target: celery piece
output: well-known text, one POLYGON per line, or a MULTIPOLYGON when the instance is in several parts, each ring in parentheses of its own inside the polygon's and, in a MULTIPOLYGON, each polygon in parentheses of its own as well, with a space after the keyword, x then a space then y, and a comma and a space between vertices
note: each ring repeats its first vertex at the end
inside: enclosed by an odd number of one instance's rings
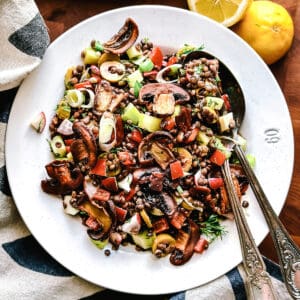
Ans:
POLYGON ((220 110, 222 107, 224 103, 224 100, 222 98, 210 96, 206 96, 208 97, 205 97, 206 103, 207 106, 211 108, 216 110, 220 110))
POLYGON ((147 58, 149 59, 144 60, 139 66, 139 70, 142 72, 147 72, 151 71, 154 67, 154 65, 152 61, 150 60, 152 59, 147 58))
POLYGON ((199 144, 207 146, 205 145, 209 145, 208 144, 210 140, 210 137, 208 136, 203 132, 199 131, 197 136, 197 140, 199 144))
POLYGON ((137 99, 138 98, 140 89, 141 89, 142 85, 140 82, 136 81, 134 85, 134 95, 137 99))
POLYGON ((126 121, 128 120, 132 121, 133 124, 137 125, 139 122, 140 116, 141 114, 135 106, 131 103, 129 103, 125 108, 123 114, 121 116, 122 120, 126 121))
POLYGON ((246 154, 246 159, 247 159, 249 164, 251 168, 254 168, 256 163, 256 159, 254 155, 250 154, 246 154))
POLYGON ((144 114, 140 114, 140 116, 138 124, 139 127, 150 132, 154 132, 160 130, 161 119, 150 115, 144 114))
POLYGON ((128 76, 127 78, 128 84, 130 88, 134 88, 135 83, 137 82, 141 83, 143 80, 143 76, 140 70, 137 70, 135 71, 129 75, 128 76))
POLYGON ((131 60, 138 57, 142 56, 142 51, 138 50, 135 45, 131 46, 126 52, 126 55, 127 53, 129 59, 131 60))
POLYGON ((105 241, 99 240, 90 239, 95 246, 96 244, 96 247, 102 250, 108 243, 108 239, 104 240, 105 241))
POLYGON ((131 236, 135 244, 142 248, 142 249, 146 250, 152 248, 153 243, 156 237, 155 233, 154 233, 151 235, 150 236, 148 230, 146 230, 142 232, 137 234, 132 234, 131 236))
POLYGON ((103 45, 98 41, 96 41, 94 47, 95 50, 98 51, 102 52, 104 49, 103 45))
POLYGON ((101 54, 100 52, 95 50, 92 48, 87 48, 83 50, 84 55, 84 59, 83 57, 84 64, 97 64, 100 56, 101 54))

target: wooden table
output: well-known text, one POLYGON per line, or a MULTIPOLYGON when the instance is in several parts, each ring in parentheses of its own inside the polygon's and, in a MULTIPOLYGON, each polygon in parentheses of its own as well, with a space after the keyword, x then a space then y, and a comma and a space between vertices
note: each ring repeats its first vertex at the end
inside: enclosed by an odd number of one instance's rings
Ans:
MULTIPOLYGON (((294 21, 295 29, 295 38, 291 49, 285 57, 270 67, 285 95, 293 123, 295 142, 295 162, 293 176, 286 202, 280 215, 281 220, 295 241, 300 247, 300 102, 300 38, 300 0, 273 0, 283 5, 290 13, 294 21)), ((126 6, 142 4, 163 4, 187 9, 186 0, 179 0, 153 1, 147 0, 135 1, 113 0, 101 1, 86 0, 82 1, 72 0, 54 0, 50 1, 36 0, 39 9, 48 27, 50 36, 52 41, 72 26, 87 18, 108 10, 126 6)), ((278 262, 275 251, 269 234, 259 247, 263 255, 278 262)))

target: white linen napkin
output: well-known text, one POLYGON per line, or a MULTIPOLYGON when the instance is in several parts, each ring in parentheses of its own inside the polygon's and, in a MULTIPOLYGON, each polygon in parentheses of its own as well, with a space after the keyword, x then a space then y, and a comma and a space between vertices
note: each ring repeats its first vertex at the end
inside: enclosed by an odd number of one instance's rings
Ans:
POLYGON ((6 90, 18 86, 25 77, 38 66, 45 51, 50 41, 45 24, 33 0, 0 0, 0 30, 1 42, 0 47, 1 51, 0 68, 0 91, 6 90))

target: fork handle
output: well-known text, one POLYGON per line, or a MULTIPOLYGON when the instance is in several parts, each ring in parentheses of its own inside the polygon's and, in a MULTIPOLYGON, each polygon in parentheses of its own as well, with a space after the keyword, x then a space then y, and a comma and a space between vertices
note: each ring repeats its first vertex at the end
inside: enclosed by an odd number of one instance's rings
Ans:
POLYGON ((257 247, 242 210, 240 202, 235 190, 230 169, 228 160, 227 159, 222 167, 222 171, 228 195, 235 219, 239 237, 243 259, 243 264, 246 275, 246 285, 247 299, 252 300, 260 299, 269 300, 276 300, 277 296, 271 281, 270 275, 267 273, 265 265, 261 255, 257 247))
POLYGON ((281 270, 289 294, 295 299, 300 299, 300 249, 294 242, 285 228, 274 211, 269 202, 255 174, 249 164, 243 151, 239 145, 236 145, 234 149, 248 179, 268 225, 271 236, 273 240, 278 257, 281 270))

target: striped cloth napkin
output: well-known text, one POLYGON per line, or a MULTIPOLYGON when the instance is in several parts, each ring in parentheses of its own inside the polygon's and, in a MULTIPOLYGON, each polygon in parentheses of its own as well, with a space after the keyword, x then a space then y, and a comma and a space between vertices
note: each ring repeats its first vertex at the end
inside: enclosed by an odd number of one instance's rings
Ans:
MULTIPOLYGON (((205 285, 186 291, 174 294, 150 296, 130 295, 115 291, 108 290, 90 283, 76 276, 53 259, 38 243, 28 230, 19 215, 13 200, 6 173, 4 150, 5 132, 11 106, 17 89, 14 89, 0 93, 0 224, 0 299, 7 300, 19 299, 23 300, 42 299, 122 299, 126 297, 133 299, 151 299, 155 300, 164 299, 176 300, 189 299, 215 299, 220 298, 224 300, 235 299, 246 299, 243 266, 239 265, 224 275, 205 285)), ((0 0, 1 51, 2 57, 0 61, 0 92, 18 86, 29 73, 38 66, 49 43, 49 37, 43 20, 34 2, 30 0, 0 0)), ((282 281, 282 277, 278 266, 272 262, 266 259, 267 270, 271 274, 274 285, 281 299, 291 299, 288 294, 282 281)))

